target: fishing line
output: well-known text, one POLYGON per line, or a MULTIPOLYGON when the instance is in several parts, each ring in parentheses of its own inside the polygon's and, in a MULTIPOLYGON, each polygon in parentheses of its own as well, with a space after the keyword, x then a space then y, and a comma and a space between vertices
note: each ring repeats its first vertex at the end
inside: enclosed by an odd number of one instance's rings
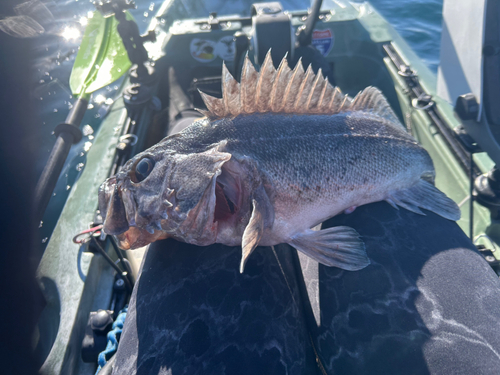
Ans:
POLYGON ((298 310, 300 310, 299 306, 297 302, 294 297, 292 290, 285 274, 280 261, 273 245, 271 248, 275 256, 282 274, 284 278, 287 285, 288 289, 295 304, 298 310))
MULTIPOLYGON (((273 245, 271 248, 274 254, 282 274, 284 278, 289 291, 293 301, 299 312, 300 310, 299 306, 294 296, 290 285, 288 281, 285 273, 277 254, 273 245)), ((322 375, 327 375, 326 369, 323 365, 315 346, 313 338, 309 330, 309 329, 307 330, 311 345, 313 349, 315 355, 316 363, 322 373, 322 375)))
POLYGON ((469 194, 468 196, 465 197, 461 202, 457 204, 460 209, 470 198, 469 194))

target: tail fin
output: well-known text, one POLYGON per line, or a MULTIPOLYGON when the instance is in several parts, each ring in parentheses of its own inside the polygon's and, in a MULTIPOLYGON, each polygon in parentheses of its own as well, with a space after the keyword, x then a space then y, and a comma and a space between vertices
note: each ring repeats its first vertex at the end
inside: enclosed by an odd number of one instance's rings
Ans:
POLYGON ((449 220, 456 221, 460 219, 461 215, 461 211, 455 202, 449 198, 442 192, 429 182, 420 179, 419 182, 410 188, 392 192, 387 199, 391 204, 393 203, 410 211, 420 214, 425 215, 419 208, 422 208, 433 212, 449 220))

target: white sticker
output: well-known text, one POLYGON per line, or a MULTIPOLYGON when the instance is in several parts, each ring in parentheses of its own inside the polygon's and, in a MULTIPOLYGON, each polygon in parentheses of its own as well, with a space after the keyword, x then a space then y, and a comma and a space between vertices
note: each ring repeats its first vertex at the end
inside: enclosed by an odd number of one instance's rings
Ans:
POLYGON ((222 60, 227 61, 233 61, 234 59, 235 49, 233 37, 232 35, 222 37, 216 44, 215 51, 216 55, 220 57, 222 60))
POLYGON ((217 56, 215 52, 216 42, 209 40, 194 38, 191 42, 190 47, 190 51, 193 58, 200 62, 207 63, 213 61, 217 56))

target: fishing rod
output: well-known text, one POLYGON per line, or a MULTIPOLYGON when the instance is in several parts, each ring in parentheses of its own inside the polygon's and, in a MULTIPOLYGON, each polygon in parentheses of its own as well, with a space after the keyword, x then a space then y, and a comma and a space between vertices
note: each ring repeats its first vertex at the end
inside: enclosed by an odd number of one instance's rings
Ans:
MULTIPOLYGON (((80 142, 82 135, 80 124, 86 112, 90 96, 93 92, 110 84, 122 76, 131 66, 127 51, 117 30, 118 22, 115 17, 104 17, 100 12, 95 11, 86 28, 71 74, 69 82, 72 94, 78 96, 64 123, 57 125, 54 131, 57 138, 44 169, 35 189, 35 216, 38 223, 42 218, 72 145, 80 142)), ((132 18, 128 13, 126 18, 132 18)))
POLYGON ((314 28, 319 16, 322 3, 322 0, 314 0, 311 7, 311 10, 304 25, 298 28, 297 41, 298 45, 303 47, 308 46, 312 43, 312 39, 314 28))

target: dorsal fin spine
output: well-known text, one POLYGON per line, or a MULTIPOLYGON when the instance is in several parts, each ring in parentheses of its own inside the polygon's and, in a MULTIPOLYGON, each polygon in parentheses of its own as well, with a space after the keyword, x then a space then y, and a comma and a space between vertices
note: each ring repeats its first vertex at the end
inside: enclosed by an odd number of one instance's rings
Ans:
POLYGON ((311 81, 314 77, 314 73, 310 64, 305 73, 304 79, 302 81, 299 89, 297 95, 294 106, 295 113, 302 113, 306 106, 309 92, 311 88, 311 81))
POLYGON ((244 63, 241 79, 241 85, 240 83, 241 90, 240 94, 243 113, 251 113, 255 112, 254 101, 255 103, 255 89, 257 82, 258 74, 249 58, 247 53, 244 63))
POLYGON ((276 74, 276 71, 273 64, 270 52, 269 50, 261 67, 259 75, 259 79, 257 83, 256 89, 255 104, 258 112, 265 112, 269 111, 270 103, 270 92, 272 88, 276 74))
POLYGON ((323 110, 323 106, 326 93, 329 86, 332 87, 329 85, 328 78, 326 77, 324 77, 323 82, 323 87, 320 98, 319 99, 317 109, 320 114, 323 110))
POLYGON ((350 104, 352 103, 351 100, 348 95, 345 95, 343 99, 341 106, 340 104, 339 112, 344 112, 350 110, 351 106, 350 104))
POLYGON ((318 71, 308 98, 306 106, 307 110, 311 112, 317 112, 317 108, 318 108, 323 90, 322 84, 324 83, 322 73, 321 67, 318 71))
POLYGON ((292 72, 292 75, 290 81, 287 86, 284 97, 284 112, 291 113, 293 110, 296 97, 292 94, 297 92, 298 88, 300 85, 304 72, 302 65, 301 59, 300 57, 295 67, 292 72))
POLYGON ((225 63, 223 63, 222 78, 222 86, 223 100, 225 112, 230 114, 237 115, 241 110, 240 91, 240 84, 235 80, 226 67, 225 63))
POLYGON ((288 81, 291 71, 288 65, 287 60, 287 53, 286 53, 280 64, 273 84, 273 88, 271 94, 271 111, 276 112, 280 112, 284 105, 284 96, 288 81))
POLYGON ((221 99, 216 98, 199 91, 202 98, 202 99, 207 107, 209 114, 208 118, 209 117, 223 117, 224 115, 224 109, 223 100, 221 99))
POLYGON ((334 97, 335 93, 335 89, 330 85, 327 78, 325 76, 325 81, 324 92, 322 96, 321 103, 319 107, 319 112, 321 113, 325 113, 329 110, 331 97, 334 97))
POLYGON ((334 108, 338 108, 341 103, 342 103, 340 98, 341 96, 341 92, 339 88, 335 86, 334 91, 328 106, 328 110, 332 112, 336 109, 334 108))

